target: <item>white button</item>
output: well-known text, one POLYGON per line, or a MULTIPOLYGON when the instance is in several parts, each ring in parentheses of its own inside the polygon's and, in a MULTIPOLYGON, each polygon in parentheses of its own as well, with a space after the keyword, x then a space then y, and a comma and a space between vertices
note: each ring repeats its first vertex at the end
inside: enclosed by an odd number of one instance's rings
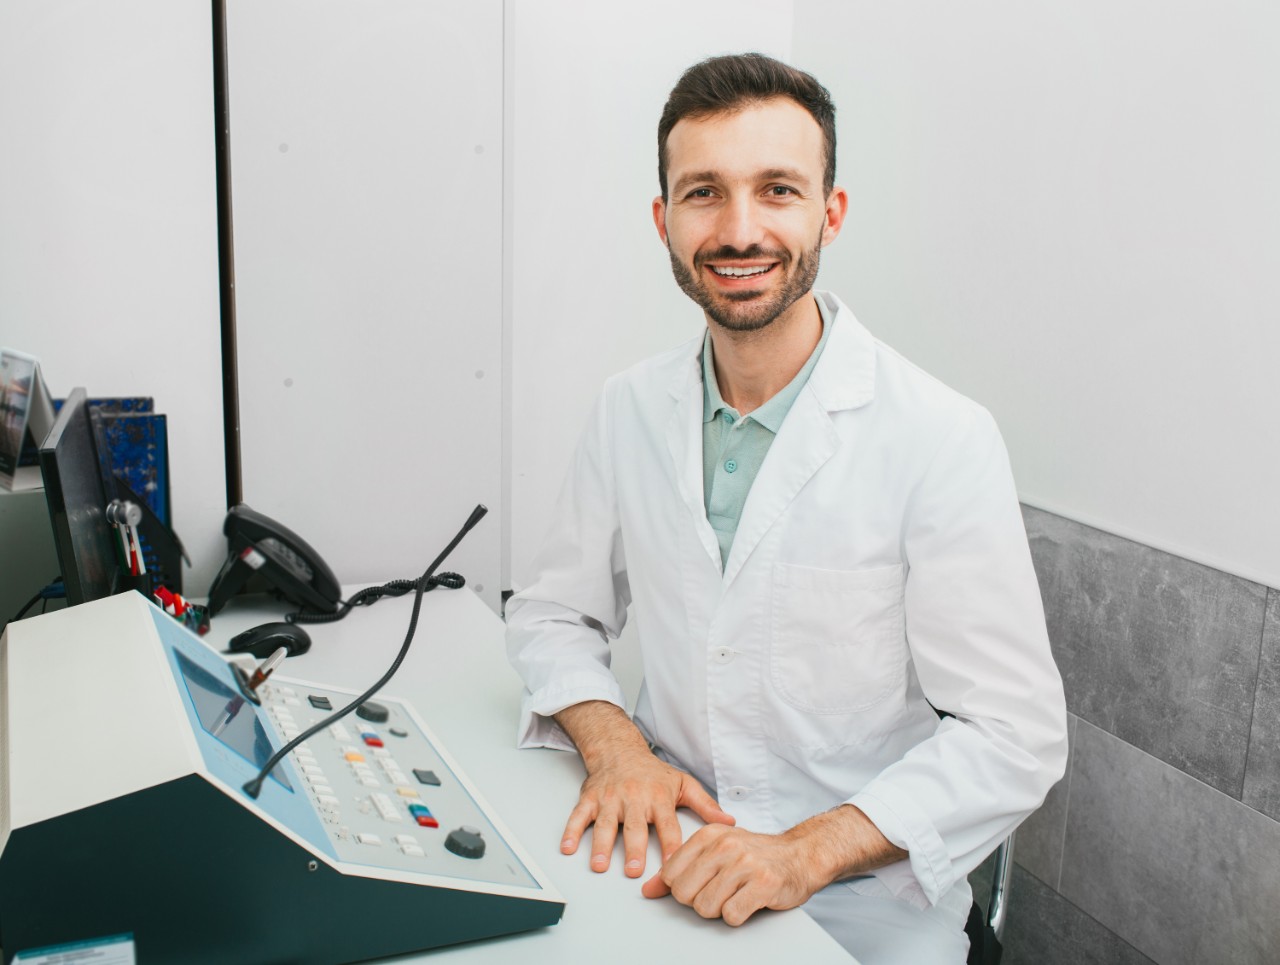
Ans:
POLYGON ((300 701, 295 697, 286 697, 284 703, 289 706, 300 706, 300 701))
POLYGON ((277 692, 283 696, 292 697, 296 695, 296 692, 293 688, 282 686, 277 688, 277 692))
POLYGON ((730 799, 737 801, 745 800, 750 796, 751 792, 749 788, 742 786, 733 786, 727 789, 727 793, 730 799))
POLYGON ((376 748, 372 748, 372 755, 377 758, 383 758, 383 759, 391 757, 391 752, 384 747, 380 748, 374 747, 376 748))
POLYGON ((713 655, 716 662, 723 664, 729 663, 734 659, 735 651, 727 647, 720 647, 715 650, 713 655))
POLYGON ((380 786, 380 782, 375 778, 371 777, 365 777, 361 779, 361 784, 365 786, 376 787, 380 786))
POLYGON ((301 769, 304 774, 309 776, 320 777, 324 777, 324 771, 319 766, 311 764, 302 764, 301 769))
POLYGON ((425 852, 421 847, 412 845, 405 845, 401 847, 402 854, 412 857, 425 857, 425 852))
POLYGON ((317 783, 313 785, 313 791, 319 796, 333 796, 333 789, 326 785, 317 783))
POLYGON ((409 786, 410 782, 402 772, 396 771, 394 772, 389 772, 388 775, 389 780, 396 786, 409 786))
POLYGON ((414 846, 418 846, 419 843, 413 835, 407 834, 398 834, 393 839, 396 844, 402 846, 407 845, 414 846))
POLYGON ((361 844, 373 846, 380 846, 382 843, 380 837, 373 834, 361 833, 356 835, 356 841, 361 844))
POLYGON ((333 810, 337 810, 340 806, 340 802, 337 797, 326 795, 322 795, 317 797, 317 802, 323 807, 333 810))

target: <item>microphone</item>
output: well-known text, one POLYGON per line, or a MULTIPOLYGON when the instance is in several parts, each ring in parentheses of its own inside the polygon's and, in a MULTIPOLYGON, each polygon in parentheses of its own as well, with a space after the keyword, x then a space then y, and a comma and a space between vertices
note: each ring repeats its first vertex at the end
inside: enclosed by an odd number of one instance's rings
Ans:
POLYGON ((346 706, 319 721, 280 748, 263 766, 257 776, 243 785, 243 790, 255 800, 259 797, 264 782, 280 761, 307 739, 346 716, 368 700, 390 680, 404 661, 415 634, 423 595, 437 568, 469 532, 489 512, 483 504, 478 504, 460 530, 422 575, 415 582, 415 593, 412 612, 406 636, 398 654, 382 677, 363 693, 346 706))

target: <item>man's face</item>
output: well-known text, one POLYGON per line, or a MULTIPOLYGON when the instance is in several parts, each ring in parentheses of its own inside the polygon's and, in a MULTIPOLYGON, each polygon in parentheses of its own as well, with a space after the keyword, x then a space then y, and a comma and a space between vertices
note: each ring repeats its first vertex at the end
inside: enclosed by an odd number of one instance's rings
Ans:
POLYGON ((677 283, 714 321, 727 329, 746 332, 762 329, 791 309, 814 286, 821 249, 838 235, 847 207, 847 195, 838 187, 826 198, 822 191, 824 161, 822 129, 806 110, 789 98, 779 97, 732 112, 678 121, 667 141, 668 200, 653 200, 654 223, 668 249, 677 283))

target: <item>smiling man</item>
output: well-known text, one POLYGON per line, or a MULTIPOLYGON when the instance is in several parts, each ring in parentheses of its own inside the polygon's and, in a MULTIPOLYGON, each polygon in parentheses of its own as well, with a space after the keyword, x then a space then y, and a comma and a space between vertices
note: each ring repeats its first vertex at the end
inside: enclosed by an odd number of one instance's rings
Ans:
POLYGON ((705 60, 686 71, 670 95, 658 128, 660 187, 652 215, 679 286, 706 314, 703 337, 609 379, 577 450, 532 582, 507 605, 509 654, 526 683, 521 744, 578 750, 588 773, 562 836, 562 852, 575 853, 590 826, 590 866, 604 873, 621 831, 624 874, 642 877, 651 826, 663 860, 641 887, 647 898, 673 897, 702 915, 737 926, 762 909, 803 907, 865 965, 961 963, 971 894, 965 877, 1042 799, 1066 766, 1065 709, 1005 450, 988 412, 921 372, 870 335, 833 294, 814 290, 821 250, 838 236, 847 213, 847 192, 835 185, 835 110, 825 89, 809 75, 759 54, 705 60), (607 654, 631 610, 638 623, 645 679, 633 719, 627 715, 607 654), (707 824, 684 841, 675 815, 689 807, 707 824))

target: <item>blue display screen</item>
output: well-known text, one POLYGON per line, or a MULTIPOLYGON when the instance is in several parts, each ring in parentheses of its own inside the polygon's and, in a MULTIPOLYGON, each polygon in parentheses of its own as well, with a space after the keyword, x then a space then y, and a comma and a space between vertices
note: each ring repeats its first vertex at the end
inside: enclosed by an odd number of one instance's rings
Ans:
MULTIPOLYGON (((180 652, 175 652, 178 668, 199 721, 206 732, 258 769, 264 765, 275 751, 257 715, 255 705, 218 677, 197 665, 180 652)), ((287 788, 292 789, 281 768, 276 767, 270 776, 287 788)))

